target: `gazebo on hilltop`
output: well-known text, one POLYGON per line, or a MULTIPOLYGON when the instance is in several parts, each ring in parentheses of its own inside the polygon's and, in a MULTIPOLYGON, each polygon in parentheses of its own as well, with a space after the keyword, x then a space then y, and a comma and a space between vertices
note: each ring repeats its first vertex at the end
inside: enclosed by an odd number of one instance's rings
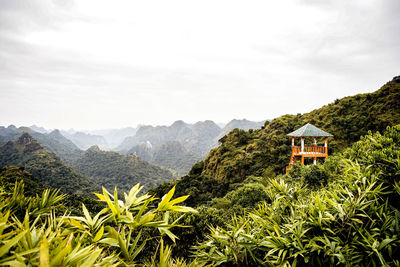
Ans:
POLYGON ((333 137, 333 135, 322 130, 318 128, 311 124, 307 123, 307 124, 296 130, 288 134, 291 138, 292 150, 289 164, 286 168, 286 171, 301 158, 301 163, 304 164, 304 158, 310 157, 314 159, 313 163, 316 164, 317 160, 317 157, 326 158, 328 155, 328 137, 333 137), (313 138, 314 141, 312 146, 305 146, 305 138, 313 138), (321 137, 325 139, 324 146, 317 146, 317 138, 321 138, 321 137), (295 138, 301 138, 301 146, 295 146, 295 138))

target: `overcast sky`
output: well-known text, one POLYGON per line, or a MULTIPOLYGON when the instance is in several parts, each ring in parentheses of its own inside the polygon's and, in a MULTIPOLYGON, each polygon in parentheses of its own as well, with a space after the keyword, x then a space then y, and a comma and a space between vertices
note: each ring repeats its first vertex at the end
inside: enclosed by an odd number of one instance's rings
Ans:
POLYGON ((35 124, 49 128, 64 128, 87 129, 132 126, 139 124, 168 125, 177 120, 192 122, 209 119, 218 122, 227 122, 234 118, 256 120, 270 119, 285 114, 305 113, 345 96, 374 91, 400 73, 400 1, 340 0, 245 1, 221 0, 144 1, 58 0, 0 0, 0 125, 14 124, 18 126, 35 124))

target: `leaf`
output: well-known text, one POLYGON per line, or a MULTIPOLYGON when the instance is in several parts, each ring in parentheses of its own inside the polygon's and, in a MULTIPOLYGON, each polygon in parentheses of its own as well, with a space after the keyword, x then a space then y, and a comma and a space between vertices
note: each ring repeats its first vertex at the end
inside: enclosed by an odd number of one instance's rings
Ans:
POLYGON ((81 230, 82 230, 86 229, 81 225, 81 223, 76 220, 72 218, 69 219, 71 224, 77 228, 81 230))
POLYGON ((87 209, 84 204, 85 203, 82 203, 82 207, 84 214, 85 217, 87 221, 88 225, 93 226, 93 221, 87 209))
POLYGON ((67 254, 71 252, 71 246, 70 242, 67 242, 67 246, 64 248, 51 259, 50 264, 52 267, 55 266, 60 266, 60 263, 67 254))
POLYGON ((46 236, 44 235, 40 245, 40 249, 39 260, 40 261, 39 266, 44 267, 49 267, 50 265, 49 247, 46 236))
POLYGON ((104 225, 102 225, 100 229, 95 236, 93 240, 93 242, 95 242, 99 241, 102 236, 103 236, 104 230, 104 225))
POLYGON ((95 262, 100 255, 102 251, 101 249, 97 249, 96 251, 92 252, 90 256, 80 265, 82 266, 93 266, 95 262))
POLYGON ((8 253, 9 249, 13 246, 26 234, 28 230, 24 230, 16 236, 10 240, 0 248, 0 258, 7 253, 8 253))
POLYGON ((164 195, 162 199, 157 208, 157 210, 161 211, 161 210, 165 209, 164 208, 168 203, 170 199, 171 199, 174 194, 175 190, 175 186, 165 195, 164 195))

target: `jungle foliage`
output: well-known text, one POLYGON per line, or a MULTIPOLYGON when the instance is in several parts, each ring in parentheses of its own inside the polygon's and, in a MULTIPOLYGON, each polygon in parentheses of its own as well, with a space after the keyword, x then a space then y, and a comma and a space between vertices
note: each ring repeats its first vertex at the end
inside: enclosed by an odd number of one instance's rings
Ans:
POLYGON ((145 189, 149 189, 167 181, 171 181, 173 177, 171 172, 142 160, 138 157, 134 155, 123 155, 115 152, 99 150, 98 146, 94 146, 89 149, 77 160, 72 165, 73 167, 90 178, 93 182, 111 190, 117 185, 121 192, 128 192, 132 186, 140 182, 144 187, 145 189))
POLYGON ((77 195, 87 196, 100 187, 94 183, 89 179, 61 161, 59 157, 53 153, 45 149, 31 136, 27 133, 23 133, 16 141, 10 141, 0 148, 0 167, 11 165, 13 165, 24 168, 27 171, 32 174, 43 187, 59 188, 64 193, 79 194, 77 195))
POLYGON ((175 242, 177 238, 172 229, 182 226, 178 224, 182 217, 172 220, 169 213, 179 213, 196 212, 194 209, 177 205, 185 200, 187 196, 173 199, 174 187, 155 205, 155 198, 147 194, 139 196, 142 187, 138 185, 132 187, 129 193, 125 193, 123 199, 118 199, 117 189, 112 195, 104 187, 101 193, 95 195, 103 205, 103 209, 96 214, 91 214, 83 203, 81 207, 81 216, 70 216, 68 211, 61 215, 56 214, 57 209, 62 205, 65 195, 60 195, 58 190, 45 189, 40 195, 30 196, 25 195, 23 181, 16 181, 13 190, 5 190, 4 183, 0 183, 0 265, 5 266, 132 266, 139 263, 149 266, 202 266, 194 261, 187 263, 182 259, 171 258, 171 246, 165 245, 163 241, 167 238, 175 242), (139 260, 149 241, 154 241, 158 244, 153 256, 139 260), (143 232, 150 228, 158 230, 158 234, 151 236, 143 237, 143 232))
POLYGON ((390 127, 382 135, 378 132, 374 134, 370 133, 344 152, 340 159, 336 158, 337 166, 332 171, 331 166, 301 167, 288 175, 280 176, 265 181, 265 201, 259 203, 258 207, 242 216, 238 215, 233 216, 230 223, 225 227, 213 226, 210 234, 205 241, 195 247, 195 257, 200 262, 223 266, 253 266, 257 265, 270 266, 332 266, 336 265, 347 266, 400 266, 400 130, 400 126, 390 127), (320 175, 325 172, 322 176, 329 176, 328 182, 324 179, 319 185, 314 182, 310 183, 307 177, 311 173, 320 175))
POLYGON ((273 178, 249 177, 243 182, 231 186, 235 188, 225 196, 194 209, 176 205, 188 200, 188 195, 171 199, 175 192, 175 186, 159 200, 149 194, 139 195, 141 187, 137 184, 120 200, 116 189, 112 195, 104 187, 101 194, 95 194, 104 207, 99 212, 91 212, 83 203, 80 215, 69 215, 68 208, 62 215, 55 212, 62 207, 66 196, 46 188, 41 194, 25 195, 23 180, 10 178, 19 174, 28 179, 32 177, 23 170, 12 167, 5 168, 0 176, 0 264, 7 265, 96 266, 138 265, 153 266, 327 266, 400 266, 400 125, 387 128, 384 133, 370 133, 363 137, 350 148, 326 161, 323 165, 311 166, 296 166, 286 175, 279 175, 273 178), (181 211, 189 214, 180 216, 181 211), (193 227, 178 227, 184 225, 193 227))
MULTIPOLYGON (((161 186, 153 191, 158 195, 162 195, 174 185, 181 194, 191 194, 196 193, 188 205, 195 207, 210 201, 209 196, 222 197, 235 188, 235 184, 241 183, 250 177, 257 177, 270 178, 283 173, 289 162, 291 151, 291 146, 287 134, 299 128, 305 124, 310 123, 334 135, 334 138, 329 138, 329 155, 344 151, 348 147, 369 131, 383 131, 387 126, 399 124, 400 120, 400 76, 385 84, 381 89, 373 93, 361 94, 344 98, 305 114, 285 115, 270 121, 266 121, 261 129, 247 131, 235 129, 220 139, 220 146, 210 151, 205 160, 194 165, 188 175, 180 179, 161 186)), ((319 140, 321 145, 324 140, 319 140)), ((311 173, 310 179, 314 179, 311 173)))

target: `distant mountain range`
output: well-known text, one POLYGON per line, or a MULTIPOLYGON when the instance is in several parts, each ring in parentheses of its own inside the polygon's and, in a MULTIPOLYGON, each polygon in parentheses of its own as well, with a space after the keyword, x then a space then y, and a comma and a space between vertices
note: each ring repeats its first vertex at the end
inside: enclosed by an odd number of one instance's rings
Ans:
POLYGON ((180 141, 184 147, 193 152, 200 155, 205 155, 211 148, 213 141, 218 135, 222 129, 218 125, 211 121, 198 122, 194 124, 188 124, 180 120, 175 122, 169 126, 144 126, 140 127, 134 136, 128 137, 115 149, 118 151, 123 152, 127 152, 134 146, 144 142, 150 142, 153 147, 155 148, 162 145, 167 142, 172 141, 180 141))
POLYGON ((206 156, 212 148, 218 146, 218 140, 231 130, 235 128, 246 130, 259 128, 265 123, 250 121, 245 119, 241 120, 234 119, 228 123, 222 128, 214 122, 209 120, 197 122, 193 124, 189 124, 180 120, 175 122, 169 126, 140 126, 137 128, 130 127, 119 129, 109 129, 88 131, 62 130, 49 130, 39 126, 33 125, 29 127, 16 127, 11 125, 7 127, 0 127, 0 145, 4 144, 9 141, 16 140, 23 132, 27 132, 42 145, 46 149, 58 155, 63 162, 72 165, 83 155, 85 150, 93 146, 97 146, 101 149, 106 150, 114 150, 122 154, 135 154, 143 160, 165 168, 169 170, 177 177, 187 174, 192 165, 206 156))
POLYGON ((204 158, 212 148, 218 146, 218 140, 231 130, 237 128, 247 130, 252 128, 257 129, 264 125, 264 121, 260 122, 255 122, 244 119, 242 120, 233 120, 227 124, 222 129, 215 123, 211 121, 198 122, 194 124, 188 124, 182 121, 176 121, 170 126, 143 126, 139 128, 134 136, 128 137, 115 149, 121 153, 128 154, 133 153, 146 160, 158 165, 166 167, 175 171, 178 176, 185 175, 194 163, 204 158))
POLYGON ((31 173, 38 181, 42 185, 46 187, 59 188, 62 192, 76 194, 86 196, 90 196, 91 192, 100 190, 100 186, 104 186, 111 191, 116 187, 120 188, 120 192, 128 191, 131 187, 138 183, 142 184, 148 189, 157 185, 172 180, 173 176, 171 172, 142 160, 137 155, 122 155, 116 152, 109 152, 100 150, 97 146, 93 146, 85 152, 79 150, 81 154, 77 158, 68 165, 61 160, 56 154, 48 150, 35 139, 33 135, 39 136, 48 143, 52 144, 61 145, 52 139, 61 135, 57 129, 49 134, 41 134, 33 132, 29 133, 25 132, 21 133, 16 130, 21 128, 6 128, 2 127, 2 132, 8 132, 8 138, 13 133, 20 136, 15 141, 8 141, 0 147, 0 168, 12 165, 25 169, 31 173))
POLYGON ((17 128, 11 125, 6 128, 0 125, 0 145, 3 145, 9 141, 16 140, 23 132, 28 133, 36 140, 45 148, 50 151, 56 154, 66 163, 71 163, 77 159, 83 153, 73 142, 62 135, 59 130, 54 130, 48 133, 42 133, 36 132, 30 128, 26 127, 21 127, 17 128))
POLYGON ((107 143, 104 137, 99 135, 95 135, 82 132, 78 132, 70 133, 66 131, 62 131, 61 133, 66 137, 69 139, 81 149, 85 150, 89 148, 94 145, 97 145, 102 146, 107 145, 107 143))

